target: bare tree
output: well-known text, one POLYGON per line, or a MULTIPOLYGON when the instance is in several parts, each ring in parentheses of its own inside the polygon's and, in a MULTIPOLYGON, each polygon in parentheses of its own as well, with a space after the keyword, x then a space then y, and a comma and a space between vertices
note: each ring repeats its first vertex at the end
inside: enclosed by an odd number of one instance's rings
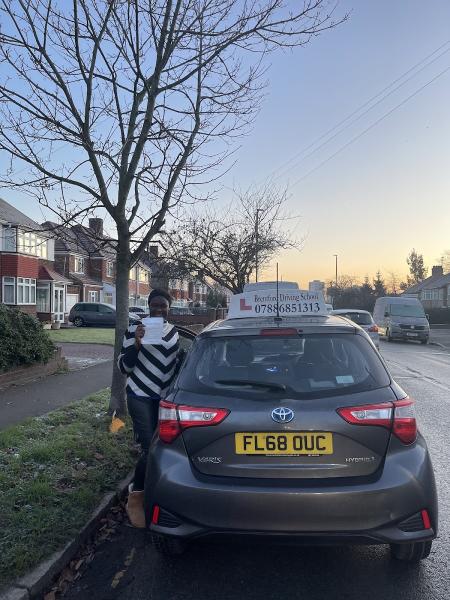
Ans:
POLYGON ((220 210, 211 209, 195 213, 181 223, 177 230, 169 232, 166 238, 167 253, 174 262, 182 262, 188 270, 195 272, 202 278, 210 279, 234 293, 242 292, 244 285, 256 274, 258 267, 260 273, 278 251, 292 247, 301 248, 301 242, 296 242, 285 228, 288 217, 285 210, 287 195, 286 190, 279 190, 269 184, 261 188, 251 188, 243 192, 234 192, 236 197, 229 205, 220 210))
POLYGON ((388 271, 387 274, 388 276, 386 284, 386 289, 389 294, 396 296, 400 294, 402 290, 401 286, 403 282, 401 280, 397 272, 393 271, 388 271))
POLYGON ((443 268, 443 270, 445 274, 450 273, 450 250, 446 250, 442 255, 439 260, 439 261, 443 268))
MULTIPOLYGON (((332 12, 326 12, 329 0, 304 0, 291 7, 283 0, 240 1, 234 0, 61 0, 0 0, 0 153, 9 158, 8 168, 0 174, 0 185, 22 191, 54 211, 61 223, 75 223, 97 210, 106 212, 117 248, 117 322, 115 352, 117 357, 127 321, 129 270, 162 227, 168 214, 177 203, 194 201, 198 194, 198 185, 218 175, 214 169, 221 165, 232 149, 233 138, 246 132, 258 110, 262 93, 265 55, 280 47, 304 46, 313 36, 335 25, 332 12)), ((111 407, 125 411, 123 378, 115 368, 112 381, 111 407)))

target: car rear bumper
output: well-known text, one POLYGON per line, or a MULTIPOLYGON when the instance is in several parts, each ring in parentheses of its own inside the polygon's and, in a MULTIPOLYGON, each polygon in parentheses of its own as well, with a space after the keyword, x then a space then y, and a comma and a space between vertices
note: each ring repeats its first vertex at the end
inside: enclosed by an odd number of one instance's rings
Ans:
POLYGON ((420 439, 409 451, 394 452, 388 456, 382 474, 377 480, 366 483, 327 484, 308 481, 255 481, 245 479, 205 477, 196 472, 187 457, 158 443, 154 446, 150 457, 145 505, 148 524, 152 532, 185 539, 209 536, 235 535, 260 538, 265 537, 284 542, 329 544, 338 543, 397 543, 433 539, 437 532, 437 499, 433 473, 425 443, 420 439), (423 510, 428 510, 432 528, 406 532, 401 528, 403 520, 423 510), (155 504, 166 517, 157 523, 151 523, 155 504))

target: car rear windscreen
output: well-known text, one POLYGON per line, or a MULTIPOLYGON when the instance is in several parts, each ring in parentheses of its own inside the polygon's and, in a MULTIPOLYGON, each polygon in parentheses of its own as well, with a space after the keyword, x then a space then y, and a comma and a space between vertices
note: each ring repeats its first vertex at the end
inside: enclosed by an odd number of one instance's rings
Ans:
POLYGON ((341 314, 339 315, 351 320, 357 324, 360 325, 368 325, 372 324, 372 319, 370 315, 370 314, 365 313, 353 312, 348 312, 350 313, 341 314))
POLYGON ((271 388, 295 397, 316 397, 372 390, 390 385, 390 378, 381 360, 369 342, 360 335, 339 333, 332 333, 282 337, 278 336, 206 337, 197 340, 181 373, 179 384, 182 389, 199 393, 211 392, 227 394, 264 392, 271 388))

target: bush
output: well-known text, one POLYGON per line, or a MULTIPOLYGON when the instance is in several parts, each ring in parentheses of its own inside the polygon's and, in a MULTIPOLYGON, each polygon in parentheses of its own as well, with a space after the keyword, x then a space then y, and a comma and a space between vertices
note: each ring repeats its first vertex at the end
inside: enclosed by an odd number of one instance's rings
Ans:
POLYGON ((6 371, 16 366, 25 365, 41 362, 46 363, 54 355, 56 348, 53 343, 43 329, 41 324, 36 318, 22 312, 17 309, 0 304, 0 372, 6 371))

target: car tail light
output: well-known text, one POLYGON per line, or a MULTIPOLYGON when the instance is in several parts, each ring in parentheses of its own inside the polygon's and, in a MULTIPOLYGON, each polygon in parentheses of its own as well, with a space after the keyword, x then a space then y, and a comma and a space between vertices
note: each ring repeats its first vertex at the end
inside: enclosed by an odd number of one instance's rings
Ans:
POLYGON ((384 427, 391 430, 402 443, 407 444, 414 442, 417 436, 417 425, 413 405, 413 401, 408 397, 391 403, 385 403, 341 408, 337 410, 338 414, 349 423, 359 425, 375 425, 384 427))
POLYGON ((394 415, 393 432, 403 443, 410 444, 414 442, 417 436, 417 426, 414 408, 414 402, 408 397, 404 398, 404 399, 394 402, 395 411, 394 415))
POLYGON ((159 436, 161 440, 167 443, 173 442, 180 434, 184 430, 188 428, 195 427, 216 425, 223 421, 229 413, 229 410, 219 408, 203 407, 197 407, 185 405, 178 405, 161 400, 159 407, 159 436))
POLYGON ((372 326, 368 328, 368 332, 374 333, 378 333, 379 329, 378 331, 378 326, 374 324, 373 326, 372 324, 372 326))
POLYGON ((376 425, 385 427, 390 429, 392 425, 392 420, 393 404, 389 402, 389 403, 376 404, 341 408, 336 412, 349 423, 360 425, 376 425))

